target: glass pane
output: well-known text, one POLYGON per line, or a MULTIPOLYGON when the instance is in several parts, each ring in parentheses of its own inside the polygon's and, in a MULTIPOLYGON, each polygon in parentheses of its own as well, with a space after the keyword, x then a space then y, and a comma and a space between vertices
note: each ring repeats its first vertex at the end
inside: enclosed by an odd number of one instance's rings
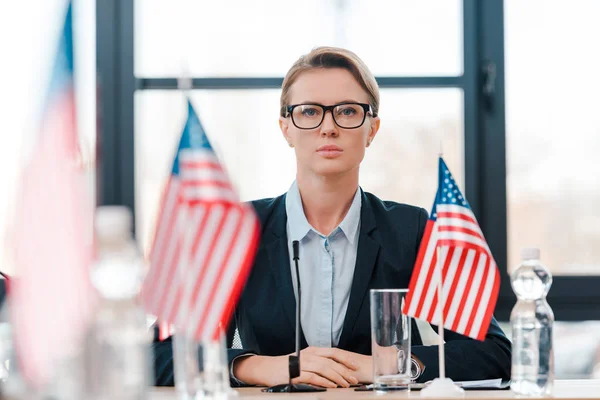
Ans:
POLYGON ((464 194, 463 119, 463 100, 462 91, 458 89, 433 89, 421 90, 387 89, 382 91, 380 112, 381 128, 367 152, 361 168, 361 184, 364 189, 373 193, 381 198, 421 206, 430 213, 437 187, 438 155, 442 146, 444 154, 444 158, 464 194))
MULTIPOLYGON (((11 273, 14 267, 7 244, 9 240, 9 227, 13 214, 15 198, 23 161, 32 150, 42 114, 43 103, 46 99, 53 59, 64 19, 66 1, 62 0, 37 0, 32 2, 0 2, 0 35, 2 39, 0 51, 3 56, 0 66, 0 76, 4 77, 2 85, 0 116, 0 186, 2 190, 0 197, 0 271, 11 273)), ((80 136, 80 145, 86 165, 90 190, 93 194, 95 187, 95 173, 94 158, 96 134, 96 76, 95 43, 95 3, 81 1, 73 9, 75 80, 78 132, 80 136)))
MULTIPOLYGON (((441 140, 444 144, 446 161, 462 186, 463 179, 462 92, 456 89, 424 90, 394 90, 383 90, 380 112, 382 124, 379 134, 367 152, 361 172, 361 184, 364 189, 373 192, 381 198, 414 204, 430 209, 434 198, 437 181, 437 157, 441 140)), ((243 200, 277 196, 287 191, 295 176, 295 156, 281 135, 278 124, 279 90, 241 91, 195 91, 189 96, 216 151, 225 165, 243 200)), ((136 215, 138 237, 146 250, 159 204, 160 193, 171 167, 174 153, 185 119, 185 99, 182 93, 174 91, 145 91, 136 93, 135 157, 136 177, 136 215)))
POLYGON ((266 0, 244 1, 233 0, 211 1, 183 0, 137 0, 135 4, 135 74, 139 77, 178 76, 186 71, 195 76, 283 76, 298 57, 316 46, 329 45, 345 47, 357 52, 376 75, 417 75, 421 76, 458 75, 462 74, 462 0, 305 0, 300 3, 289 0, 266 0))
POLYGON ((600 118, 597 95, 600 90, 600 52, 595 50, 600 32, 597 17, 600 13, 600 2, 595 0, 565 1, 532 0, 528 1, 506 0, 506 83, 508 230, 509 270, 519 263, 520 247, 531 246, 540 247, 543 261, 555 275, 600 275, 600 196, 598 151, 600 147, 600 118), (561 29, 556 28, 559 20, 561 29))

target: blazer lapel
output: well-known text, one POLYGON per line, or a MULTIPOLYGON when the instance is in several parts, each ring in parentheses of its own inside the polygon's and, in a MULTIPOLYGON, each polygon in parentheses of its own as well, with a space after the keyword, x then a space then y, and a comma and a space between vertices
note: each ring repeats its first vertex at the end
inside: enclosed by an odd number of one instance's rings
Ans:
POLYGON ((342 332, 338 346, 345 347, 350 339, 362 305, 369 288, 372 273, 376 263, 378 253, 380 248, 380 244, 370 236, 372 232, 376 227, 375 220, 371 206, 368 199, 362 192, 361 223, 356 263, 350 295, 342 332))
MULTIPOLYGON (((287 217, 285 209, 285 194, 268 225, 263 231, 272 233, 272 237, 265 240, 265 248, 269 262, 270 268, 275 281, 282 306, 287 319, 293 332, 295 332, 296 324, 296 302, 291 275, 289 250, 288 249, 288 240, 286 231, 287 217)), ((308 346, 305 338, 303 332, 301 332, 301 349, 308 346)))

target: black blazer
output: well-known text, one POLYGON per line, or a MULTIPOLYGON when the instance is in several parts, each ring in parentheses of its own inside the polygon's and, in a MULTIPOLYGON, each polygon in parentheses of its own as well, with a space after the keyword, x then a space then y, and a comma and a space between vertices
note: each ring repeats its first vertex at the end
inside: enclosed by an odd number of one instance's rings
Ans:
MULTIPOLYGON (((370 193, 362 192, 361 220, 356 264, 349 301, 338 348, 367 355, 371 355, 369 290, 376 288, 408 288, 412 272, 427 219, 427 213, 424 209, 388 201, 382 201, 370 193)), ((238 304, 228 331, 229 347, 235 330, 237 326, 244 349, 228 349, 229 362, 237 356, 247 352, 272 356, 288 354, 295 351, 295 298, 292 285, 286 230, 287 217, 285 207, 285 194, 276 198, 259 200, 252 203, 262 224, 262 235, 254 264, 238 304)), ((445 329, 446 374, 454 380, 472 380, 496 378, 509 379, 511 370, 511 345, 494 318, 485 340, 480 342, 445 329)), ((412 353, 422 361, 426 368, 418 381, 427 381, 438 376, 438 346, 424 346, 414 320, 412 326, 412 353)), ((155 341, 153 347, 155 359, 155 377, 157 385, 173 385, 173 376, 171 344, 169 340, 162 342, 155 341)), ((307 347, 305 336, 301 334, 302 348, 307 347)))

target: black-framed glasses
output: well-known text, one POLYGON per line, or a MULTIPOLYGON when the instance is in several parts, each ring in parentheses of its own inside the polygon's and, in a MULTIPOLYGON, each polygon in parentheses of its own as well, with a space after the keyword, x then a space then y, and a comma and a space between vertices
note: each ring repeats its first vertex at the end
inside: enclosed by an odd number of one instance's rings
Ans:
POLYGON ((286 107, 286 117, 291 116, 292 121, 295 126, 300 129, 314 129, 320 126, 323 121, 327 111, 331 111, 334 122, 341 128, 346 129, 354 129, 363 125, 367 115, 374 116, 370 105, 363 103, 346 102, 329 106, 325 106, 320 104, 302 104, 290 105, 286 107))

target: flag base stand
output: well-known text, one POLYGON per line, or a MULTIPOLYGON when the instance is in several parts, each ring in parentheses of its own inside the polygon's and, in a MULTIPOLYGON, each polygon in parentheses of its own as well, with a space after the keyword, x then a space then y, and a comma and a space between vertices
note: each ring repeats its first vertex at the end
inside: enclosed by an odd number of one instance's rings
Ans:
POLYGON ((231 388, 225 336, 222 331, 217 340, 207 340, 202 343, 203 384, 204 383, 203 389, 204 399, 220 400, 233 399, 238 397, 238 393, 231 388))
POLYGON ((203 341, 200 345, 190 336, 183 333, 173 335, 173 352, 175 379, 175 385, 179 400, 223 400, 237 398, 238 394, 230 387, 225 338, 222 333, 218 340, 211 340, 203 341))
POLYGON ((464 389, 455 384, 450 378, 435 378, 432 382, 420 391, 421 397, 432 398, 463 398, 465 395, 464 389))
POLYGON ((178 400, 195 400, 203 397, 202 389, 203 385, 200 364, 201 360, 199 356, 199 351, 198 344, 184 333, 183 330, 178 330, 178 334, 176 334, 172 337, 173 351, 173 359, 175 388, 178 394, 178 400))

